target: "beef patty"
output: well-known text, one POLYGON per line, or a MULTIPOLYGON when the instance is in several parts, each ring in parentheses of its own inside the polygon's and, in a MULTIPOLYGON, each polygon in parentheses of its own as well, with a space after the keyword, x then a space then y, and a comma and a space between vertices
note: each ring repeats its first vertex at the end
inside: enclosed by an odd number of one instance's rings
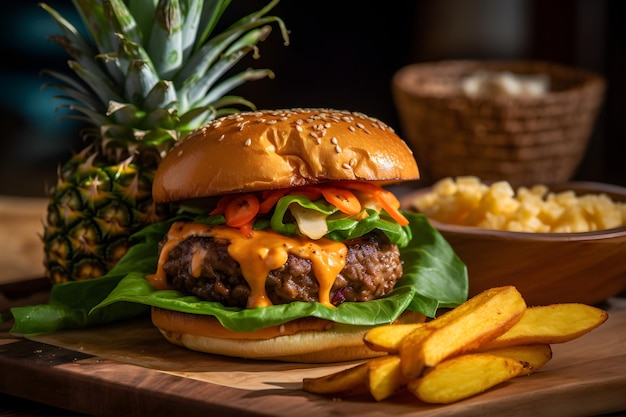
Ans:
MULTIPOLYGON (((168 282, 175 288, 209 301, 217 301, 227 306, 245 307, 250 293, 250 288, 243 276, 239 264, 228 254, 227 243, 208 237, 192 237, 180 243, 171 250, 164 266, 168 282), (192 276, 192 259, 196 253, 203 253, 199 276, 192 276)), ((398 248, 384 234, 375 232, 356 239, 344 242, 348 249, 345 267, 337 277, 331 290, 330 299, 332 304, 338 305, 345 301, 363 302, 379 298, 391 291, 402 274, 402 265, 398 248)), ((294 301, 314 302, 319 300, 318 294, 319 286, 312 270, 311 261, 289 254, 287 262, 281 267, 270 272, 266 281, 266 293, 273 304, 285 304, 294 301)))

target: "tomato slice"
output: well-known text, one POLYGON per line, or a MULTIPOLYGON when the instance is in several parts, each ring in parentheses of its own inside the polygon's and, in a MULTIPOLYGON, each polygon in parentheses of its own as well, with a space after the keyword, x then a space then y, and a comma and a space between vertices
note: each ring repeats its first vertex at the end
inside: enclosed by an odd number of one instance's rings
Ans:
POLYGON ((262 195, 263 200, 260 204, 259 209, 259 214, 265 214, 269 212, 276 204, 280 198, 282 198, 289 191, 286 189, 281 189, 277 190, 273 190, 268 192, 263 192, 262 195))
POLYGON ((394 194, 385 190, 381 190, 381 192, 377 193, 377 197, 381 204, 384 210, 397 222, 402 226, 405 226, 409 224, 408 219, 399 211, 400 203, 394 194))
POLYGON ((355 195, 350 191, 343 188, 329 187, 321 187, 321 192, 327 202, 335 206, 342 212, 350 215, 359 213, 361 210, 361 204, 355 195))
POLYGON ((252 237, 253 233, 254 218, 252 220, 239 227, 239 230, 247 237, 252 237))
POLYGON ((303 186, 294 189, 288 193, 294 195, 303 195, 310 199, 309 200, 313 201, 317 200, 322 197, 321 187, 315 186, 303 186))
POLYGON ((385 211, 397 222, 402 226, 406 226, 410 223, 403 214, 399 212, 400 203, 396 196, 392 193, 372 183, 357 181, 342 181, 337 183, 338 186, 359 191, 373 195, 378 200, 385 211))
POLYGON ((236 197, 233 195, 225 195, 219 199, 215 208, 210 212, 209 211, 209 215, 213 215, 224 214, 226 208, 229 202, 233 200, 236 197))
POLYGON ((227 203, 224 213, 227 225, 231 227, 240 228, 253 221, 259 211, 259 202, 257 197, 252 194, 244 194, 236 197, 227 203))

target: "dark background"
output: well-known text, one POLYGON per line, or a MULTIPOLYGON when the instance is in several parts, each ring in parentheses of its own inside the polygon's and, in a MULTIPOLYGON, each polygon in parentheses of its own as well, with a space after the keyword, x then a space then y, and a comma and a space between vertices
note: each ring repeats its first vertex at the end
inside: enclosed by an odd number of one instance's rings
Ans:
MULTIPOLYGON (((276 79, 251 82, 235 91, 254 102, 260 108, 329 107, 363 112, 387 122, 402 135, 390 90, 391 77, 399 68, 410 63, 449 59, 540 59, 591 70, 604 76, 608 84, 607 95, 585 158, 574 178, 626 185, 626 79, 626 33, 622 0, 415 0, 368 1, 346 0, 283 0, 271 13, 282 18, 291 32, 289 46, 284 46, 277 27, 260 49, 261 57, 258 61, 246 60, 240 66, 269 67, 276 73, 276 79)), ((65 70, 66 55, 47 36, 60 32, 55 23, 33 0, 22 0, 4 13, 0 39, 3 59, 0 74, 0 119, 5 132, 0 138, 0 194, 44 196, 46 184, 53 182, 57 165, 82 146, 78 134, 79 124, 59 119, 53 89, 40 89, 45 80, 39 73, 44 68, 65 70)), ((233 0, 223 22, 229 22, 264 5, 265 1, 233 0)), ((47 2, 68 18, 76 18, 70 0, 47 2)))

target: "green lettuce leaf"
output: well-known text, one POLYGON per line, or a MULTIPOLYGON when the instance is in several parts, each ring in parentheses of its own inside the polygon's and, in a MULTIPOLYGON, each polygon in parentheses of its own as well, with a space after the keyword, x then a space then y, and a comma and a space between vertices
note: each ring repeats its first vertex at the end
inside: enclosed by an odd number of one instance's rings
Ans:
MULTIPOLYGON (((393 322, 406 308, 433 317, 439 308, 452 308, 466 300, 468 288, 466 268, 443 237, 431 226, 422 214, 404 213, 411 223, 403 228, 377 216, 371 216, 370 224, 351 226, 340 230, 348 230, 348 237, 356 229, 370 230, 375 224, 383 230, 390 229, 396 235, 410 240, 410 244, 401 250, 404 272, 403 277, 389 294, 381 299, 364 303, 345 302, 336 308, 330 308, 318 303, 299 302, 252 309, 225 307, 219 303, 203 301, 175 290, 155 290, 143 276, 155 272, 158 259, 158 244, 175 219, 150 226, 135 236, 138 242, 108 275, 96 280, 64 284, 55 286, 48 304, 43 306, 23 307, 12 310, 15 320, 14 333, 48 332, 68 328, 88 327, 134 317, 145 313, 149 305, 177 311, 215 316, 225 327, 235 331, 250 331, 302 317, 313 316, 351 325, 377 325, 393 322), (43 316, 50 315, 50 309, 58 319, 52 320, 43 316)), ((222 222, 212 216, 198 221, 222 222)))
POLYGON ((337 211, 336 207, 327 203, 322 199, 313 202, 308 198, 302 195, 289 195, 281 198, 277 203, 270 221, 271 228, 281 234, 289 236, 297 234, 297 225, 292 222, 285 222, 285 218, 291 204, 298 204, 305 208, 317 211, 326 215, 331 215, 337 211))
POLYGON ((285 221, 290 204, 297 204, 307 209, 314 210, 327 215, 328 232, 325 237, 339 242, 360 237, 376 229, 385 233, 390 240, 401 248, 405 247, 409 244, 411 237, 411 232, 409 228, 404 228, 394 221, 384 219, 374 209, 366 209, 368 216, 360 220, 339 213, 337 208, 322 199, 313 201, 302 195, 289 195, 281 198, 278 202, 269 223, 256 222, 255 229, 262 229, 268 227, 284 235, 294 235, 297 231, 297 224, 285 221))
POLYGON ((86 328, 110 323, 149 314, 149 306, 133 303, 121 303, 96 312, 92 312, 93 307, 101 303, 126 275, 134 271, 142 271, 146 269, 146 265, 155 265, 158 260, 158 253, 154 251, 154 242, 158 242, 164 235, 174 221, 181 218, 176 218, 165 222, 152 225, 144 229, 133 236, 133 241, 137 242, 107 275, 97 279, 69 282, 52 286, 48 303, 29 306, 15 307, 10 310, 14 320, 11 333, 30 335, 53 332, 58 330, 86 328))
POLYGON ((394 243, 401 249, 406 247, 410 244, 412 237, 412 228, 409 226, 404 227, 393 221, 382 218, 375 210, 367 209, 368 217, 358 221, 348 218, 332 219, 328 219, 329 228, 329 232, 325 237, 338 241, 344 241, 362 236, 376 229, 381 231, 394 243))

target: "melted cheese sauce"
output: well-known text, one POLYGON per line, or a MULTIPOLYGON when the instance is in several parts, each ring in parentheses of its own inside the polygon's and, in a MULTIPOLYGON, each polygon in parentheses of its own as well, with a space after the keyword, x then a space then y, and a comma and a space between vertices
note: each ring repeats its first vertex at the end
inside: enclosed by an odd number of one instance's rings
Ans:
MULTIPOLYGON (((228 254, 239 263, 244 278, 252 290, 247 302, 247 308, 269 306, 273 304, 268 297, 265 289, 266 279, 270 271, 278 268, 287 262, 288 254, 310 260, 314 274, 319 284, 319 302, 332 307, 330 300, 330 291, 337 276, 345 266, 347 251, 347 247, 342 243, 323 238, 314 241, 304 237, 287 237, 271 231, 256 231, 250 236, 244 236, 241 231, 225 226, 216 226, 184 222, 175 222, 170 229, 160 254, 156 274, 146 277, 156 289, 170 289, 163 267, 172 249, 181 242, 194 236, 212 237, 229 241, 228 254)), ((192 276, 199 277, 205 250, 199 248, 192 254, 191 269, 192 276)))

